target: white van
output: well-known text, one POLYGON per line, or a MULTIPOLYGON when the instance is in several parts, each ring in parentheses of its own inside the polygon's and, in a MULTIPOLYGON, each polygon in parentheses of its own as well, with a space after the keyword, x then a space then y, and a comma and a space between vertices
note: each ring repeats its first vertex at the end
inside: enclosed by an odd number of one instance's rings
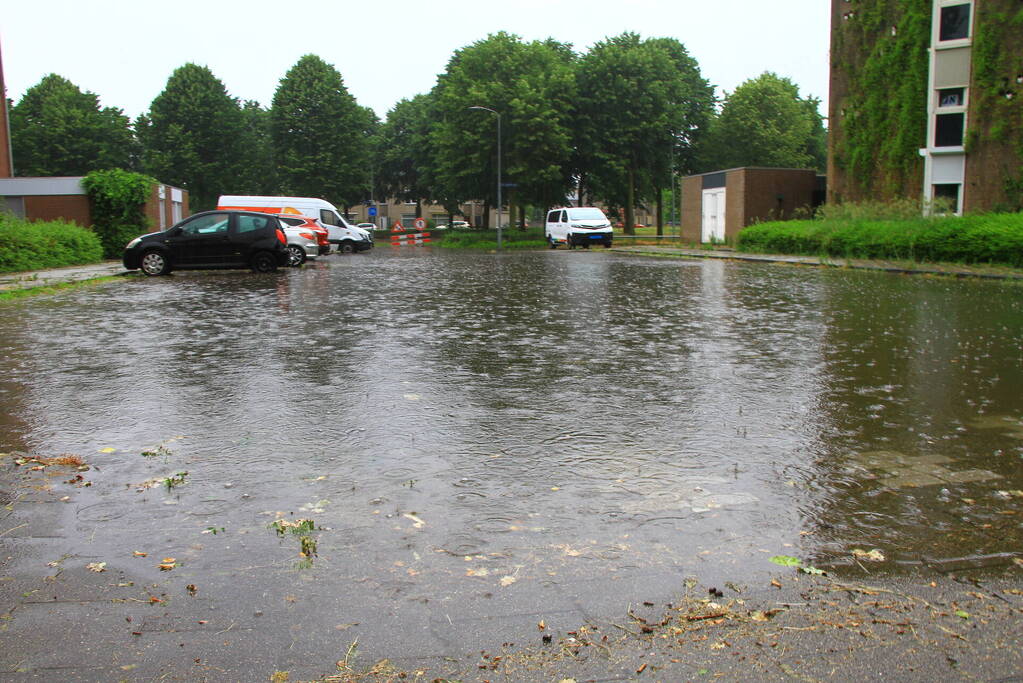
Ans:
POLYGON ((350 224, 333 205, 323 199, 299 197, 222 195, 219 199, 217 208, 221 210, 233 209, 269 213, 291 213, 309 217, 318 220, 328 231, 328 242, 337 245, 338 252, 349 253, 371 249, 373 245, 373 238, 370 232, 350 224))
POLYGON ((588 247, 592 244, 601 244, 609 249, 612 245, 613 229, 609 220, 599 208, 591 207, 568 207, 548 211, 545 227, 545 237, 551 249, 555 249, 560 244, 566 244, 570 249, 579 246, 588 247))

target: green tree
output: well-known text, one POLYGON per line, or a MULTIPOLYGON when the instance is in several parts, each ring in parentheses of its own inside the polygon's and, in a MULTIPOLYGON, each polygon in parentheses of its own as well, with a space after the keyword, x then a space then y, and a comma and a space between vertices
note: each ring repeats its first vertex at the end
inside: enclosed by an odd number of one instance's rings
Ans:
POLYGON ((189 63, 173 71, 165 88, 152 102, 149 114, 136 121, 136 131, 143 145, 143 166, 147 173, 166 183, 182 187, 189 191, 191 208, 203 210, 215 207, 219 194, 236 194, 248 171, 249 156, 245 123, 238 101, 228 94, 222 82, 206 67, 189 63))
POLYGON ((427 175, 429 188, 448 202, 479 197, 492 206, 496 204, 497 125, 494 114, 469 107, 483 106, 501 114, 502 178, 510 186, 504 197, 510 205, 537 205, 545 207, 563 200, 572 183, 572 127, 571 108, 575 99, 574 56, 569 47, 551 40, 525 43, 518 37, 501 31, 456 52, 433 92, 435 109, 431 136, 436 157, 427 175))
POLYGON ((345 87, 340 72, 317 56, 309 54, 302 57, 285 75, 275 93, 271 110, 271 132, 282 191, 291 195, 320 197, 330 200, 346 209, 368 197, 371 174, 369 166, 370 135, 376 123, 375 116, 359 105, 345 87))
POLYGON ((720 114, 712 123, 704 170, 710 170, 748 166, 799 168, 813 168, 823 171, 826 165, 826 135, 817 98, 801 98, 797 87, 791 80, 766 71, 762 76, 746 81, 725 97, 720 114))
POLYGON ((84 92, 68 80, 56 74, 49 74, 27 91, 10 113, 11 144, 16 176, 80 176, 95 170, 131 167, 134 142, 129 120, 120 109, 110 107, 100 108, 98 97, 89 91, 84 92))
POLYGON ((429 168, 430 158, 428 149, 430 124, 428 106, 429 95, 419 95, 410 100, 402 99, 389 111, 377 137, 374 192, 377 196, 394 198, 407 202, 417 202, 430 197, 431 193, 425 182, 425 175, 420 170, 429 168))
POLYGON ((243 149, 246 160, 243 167, 244 173, 242 182, 238 189, 238 194, 267 195, 275 195, 279 193, 279 183, 275 166, 271 133, 271 124, 270 111, 253 100, 247 100, 241 105, 244 141, 243 149))
POLYGON ((670 39, 641 40, 637 34, 628 32, 596 44, 580 61, 578 73, 579 99, 577 133, 578 162, 582 188, 599 197, 611 206, 624 208, 626 233, 633 232, 635 206, 642 198, 656 198, 674 166, 683 169, 690 166, 713 104, 712 89, 700 75, 696 61, 690 57, 682 44, 670 39))

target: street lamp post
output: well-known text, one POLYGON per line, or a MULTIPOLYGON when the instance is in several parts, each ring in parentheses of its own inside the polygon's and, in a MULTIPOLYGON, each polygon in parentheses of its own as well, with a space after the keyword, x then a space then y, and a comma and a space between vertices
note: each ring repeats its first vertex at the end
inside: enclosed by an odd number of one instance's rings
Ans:
POLYGON ((497 119, 497 245, 500 250, 502 246, 502 238, 501 215, 503 203, 502 202, 502 173, 501 140, 501 114, 493 109, 481 106, 472 106, 468 109, 483 110, 493 113, 497 119))

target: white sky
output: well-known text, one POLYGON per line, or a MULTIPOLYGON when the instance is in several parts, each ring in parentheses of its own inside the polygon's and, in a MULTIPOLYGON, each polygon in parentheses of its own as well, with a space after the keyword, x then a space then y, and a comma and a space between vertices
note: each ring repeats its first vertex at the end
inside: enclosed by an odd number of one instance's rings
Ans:
POLYGON ((157 3, 150 0, 5 0, 0 15, 0 46, 8 96, 17 103, 26 91, 52 71, 99 96, 102 106, 119 107, 133 119, 147 110, 175 68, 189 62, 208 66, 233 96, 269 105, 280 80, 303 54, 314 53, 338 68, 351 95, 383 118, 398 100, 429 91, 455 51, 502 29, 528 40, 551 38, 572 44, 579 53, 604 38, 630 30, 645 38, 672 37, 681 41, 698 61, 702 75, 723 92, 768 70, 794 80, 803 96, 820 97, 822 114, 827 114, 830 3, 825 0, 572 0, 510 0, 503 2, 456 0, 359 2, 316 0, 169 0, 157 3))

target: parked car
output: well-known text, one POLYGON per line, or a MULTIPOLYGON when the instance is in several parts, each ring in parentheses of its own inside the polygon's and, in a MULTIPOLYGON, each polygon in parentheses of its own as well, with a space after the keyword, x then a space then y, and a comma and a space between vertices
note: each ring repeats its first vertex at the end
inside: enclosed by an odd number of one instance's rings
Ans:
POLYGON ((317 253, 321 255, 329 253, 330 249, 330 243, 328 239, 329 233, 316 219, 294 214, 275 214, 282 223, 286 226, 296 227, 304 230, 313 232, 316 236, 318 247, 317 253))
POLYGON ((576 246, 588 247, 592 244, 602 244, 608 248, 612 246, 613 230, 610 222, 601 210, 595 207, 568 207, 549 211, 546 218, 545 237, 551 249, 555 249, 560 244, 566 244, 570 249, 576 246))
POLYGON ((294 267, 302 266, 309 259, 315 259, 319 253, 319 246, 315 232, 299 227, 294 227, 284 223, 283 227, 287 241, 287 249, 289 253, 288 265, 294 267))
POLYGON ((351 253, 371 249, 373 245, 372 233, 351 224, 337 211, 336 207, 323 199, 302 197, 221 195, 218 200, 218 209, 252 211, 257 211, 274 214, 291 213, 315 219, 329 231, 329 242, 338 245, 338 253, 351 253))
POLYGON ((288 263, 287 239, 280 221, 274 216, 261 213, 233 211, 210 211, 199 213, 183 220, 167 230, 137 237, 129 242, 123 253, 123 263, 127 270, 141 269, 148 276, 165 275, 176 269, 240 268, 248 267, 257 272, 270 272, 288 263))

